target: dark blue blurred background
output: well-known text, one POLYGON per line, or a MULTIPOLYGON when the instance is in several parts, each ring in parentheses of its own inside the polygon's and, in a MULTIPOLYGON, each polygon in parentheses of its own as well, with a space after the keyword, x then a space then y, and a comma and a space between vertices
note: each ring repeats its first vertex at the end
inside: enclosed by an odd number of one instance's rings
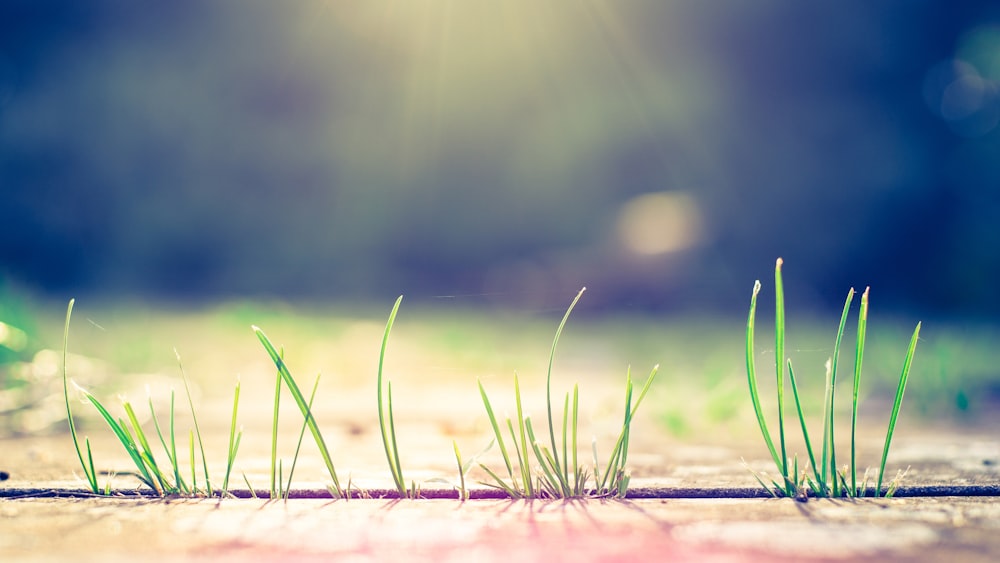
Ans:
POLYGON ((0 4, 0 278, 10 285, 62 296, 85 294, 177 299, 272 296, 332 300, 460 293, 513 304, 564 303, 584 284, 592 307, 666 310, 697 307, 742 312, 755 278, 768 278, 776 256, 783 256, 798 293, 819 306, 840 306, 848 287, 871 284, 878 306, 931 314, 1000 316, 1000 54, 1000 3, 975 1, 754 1, 448 0, 141 2, 118 0, 6 0, 0 4))

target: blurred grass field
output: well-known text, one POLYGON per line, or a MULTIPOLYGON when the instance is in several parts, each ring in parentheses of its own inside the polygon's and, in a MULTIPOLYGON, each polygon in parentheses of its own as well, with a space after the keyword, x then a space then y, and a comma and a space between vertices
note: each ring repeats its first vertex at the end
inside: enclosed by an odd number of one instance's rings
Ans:
MULTIPOLYGON (((137 303, 78 303, 71 329, 69 376, 101 397, 168 397, 171 389, 182 389, 177 354, 202 403, 225 406, 238 379, 243 382, 244 404, 270 408, 274 368, 250 330, 251 323, 260 326, 285 353, 289 366, 305 387, 321 373, 320 397, 329 396, 327 408, 337 409, 336 394, 373 395, 378 352, 388 306, 350 304, 308 306, 269 302, 233 302, 197 307, 159 306, 137 303)), ((598 315, 582 310, 569 321, 556 357, 554 387, 561 393, 578 381, 585 404, 598 411, 616 411, 627 367, 631 366, 635 377, 643 377, 655 363, 662 365, 644 414, 677 439, 706 439, 714 433, 738 435, 753 431, 753 415, 746 388, 743 351, 745 318, 598 315)), ((478 378, 497 395, 507 395, 515 371, 528 389, 542 388, 553 333, 563 310, 560 303, 547 310, 527 311, 450 299, 404 300, 387 352, 387 375, 393 379, 401 412, 412 402, 411 416, 432 417, 450 410, 457 416, 484 417, 475 386, 478 378), (448 405, 435 401, 445 389, 448 405)), ((925 321, 903 409, 904 418, 932 425, 939 422, 975 424, 987 419, 1000 400, 1000 330, 988 324, 932 321, 925 321)), ((64 303, 24 301, 3 308, 7 336, 0 373, 0 431, 12 435, 65 431, 60 372, 64 303), (26 336, 21 343, 9 334, 20 329, 26 336)), ((894 392, 908 335, 917 320, 882 318, 875 307, 871 316, 862 387, 862 412, 877 419, 894 392)), ((824 364, 832 351, 836 318, 801 318, 790 310, 788 351, 797 366, 807 412, 821 412, 824 364)), ((763 385, 772 385, 773 348, 765 316, 758 325, 757 352, 763 385)), ((843 377, 837 393, 850 393, 850 378, 843 377)), ((221 408, 201 416, 225 418, 229 412, 221 408)), ((848 368, 853 361, 845 352, 842 360, 848 368)), ((85 420, 94 414, 78 408, 85 420)))

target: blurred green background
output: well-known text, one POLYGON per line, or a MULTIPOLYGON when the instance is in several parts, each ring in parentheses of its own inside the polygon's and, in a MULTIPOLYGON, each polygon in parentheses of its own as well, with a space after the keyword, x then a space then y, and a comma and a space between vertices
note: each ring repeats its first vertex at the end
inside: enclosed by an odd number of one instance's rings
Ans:
POLYGON ((986 2, 871 2, 562 0, 180 1, 171 2, 8 0, 0 4, 0 272, 9 286, 60 298, 86 296, 205 301, 228 298, 389 302, 397 293, 431 301, 441 295, 492 305, 561 308, 580 286, 588 285, 588 310, 714 310, 743 314, 754 278, 768 279, 776 256, 785 257, 793 304, 838 308, 848 287, 873 285, 873 306, 914 315, 998 317, 1000 300, 994 281, 1000 272, 1000 8, 986 2))
POLYGON ((20 417, 8 428, 44 428, 63 416, 56 358, 65 301, 80 298, 72 348, 108 363, 78 365, 73 378, 111 393, 139 379, 176 376, 175 346, 206 393, 226 395, 234 372, 265 381, 273 375, 246 325, 271 328, 308 373, 327 372, 340 385, 367 385, 386 308, 399 293, 407 295, 392 349, 419 380, 470 385, 476 376, 506 382, 513 371, 539 376, 557 320, 581 285, 588 287, 564 343, 561 367, 588 380, 615 381, 630 362, 638 374, 661 362, 671 391, 658 397, 655 416, 679 436, 745 417, 742 324, 754 279, 765 281, 758 359, 763 369, 774 360, 766 329, 775 257, 784 257, 791 327, 789 354, 820 381, 847 288, 873 286, 867 394, 892 397, 906 339, 916 320, 926 320, 908 407, 926 415, 987 413, 999 397, 997 335, 1000 330, 1000 113, 1000 8, 981 2, 858 2, 604 0, 314 0, 124 1, 7 0, 0 7, 0 413, 20 417))

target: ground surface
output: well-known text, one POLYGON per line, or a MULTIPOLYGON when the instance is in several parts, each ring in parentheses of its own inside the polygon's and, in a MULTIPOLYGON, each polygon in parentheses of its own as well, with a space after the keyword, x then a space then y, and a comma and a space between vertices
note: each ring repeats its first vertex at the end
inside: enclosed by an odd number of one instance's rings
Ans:
POLYGON ((262 501, 210 501, 65 500, 45 499, 4 501, 0 506, 3 523, 0 551, 8 561, 88 560, 115 561, 158 560, 230 561, 260 559, 299 561, 342 560, 473 561, 604 561, 611 560, 786 561, 820 560, 995 561, 1000 546, 997 537, 1000 508, 994 500, 950 499, 799 503, 783 500, 516 501, 337 501, 303 500, 269 503, 262 501))
MULTIPOLYGON (((40 498, 20 494, 0 499, 0 560, 9 561, 99 560, 105 562, 144 560, 238 561, 246 559, 288 561, 352 560, 463 561, 611 561, 615 560, 766 561, 995 561, 1000 554, 1000 499, 996 496, 794 501, 789 499, 649 499, 564 501, 319 499, 276 501, 245 499, 40 498)), ((971 430, 961 434, 928 430, 899 438, 894 461, 911 467, 903 485, 995 485, 1000 483, 1000 438, 971 430)), ((739 461, 739 445, 681 444, 667 440, 662 451, 643 449, 635 452, 635 486, 663 490, 736 488, 753 491, 754 482, 739 461)), ((0 485, 0 493, 62 491, 82 487, 63 457, 49 453, 67 447, 68 436, 5 441, 2 449, 12 477, 0 485)), ((425 487, 451 492, 447 465, 428 457, 425 464, 407 466, 409 479, 426 480, 425 487)), ((351 473, 356 486, 391 486, 377 455, 355 462, 351 473)), ((318 479, 300 481, 298 490, 323 490, 323 471, 311 456, 304 460, 304 475, 318 479)), ((266 483, 267 456, 248 459, 251 479, 266 483)), ((134 479, 119 475, 114 484, 126 491, 136 488, 134 479)), ((359 446, 349 450, 357 456, 382 453, 359 446)), ((766 459, 751 458, 750 465, 767 470, 766 459)), ((428 438, 423 447, 433 449, 435 440, 428 438)))
MULTIPOLYGON (((789 499, 689 498, 567 501, 326 499, 275 501, 248 499, 39 498, 51 491, 81 490, 80 467, 61 415, 61 381, 55 380, 56 399, 44 398, 0 435, 0 469, 10 476, 0 483, 0 561, 200 561, 285 560, 530 561, 690 560, 695 561, 1000 561, 1000 496, 930 497, 797 502, 789 499)), ((551 327, 541 331, 490 327, 489 333, 443 322, 444 328, 431 334, 403 324, 395 329, 386 372, 393 379, 400 455, 406 479, 451 494, 457 481, 453 440, 467 458, 489 442, 490 430, 475 383, 481 378, 499 416, 514 411, 512 373, 519 370, 526 409, 537 422, 545 418, 544 378, 551 327), (501 350, 495 342, 512 342, 501 350)), ((232 402, 231 389, 238 373, 243 389, 238 421, 245 431, 232 482, 244 490, 243 474, 257 490, 268 486, 273 368, 247 330, 242 313, 198 323, 188 319, 156 323, 177 331, 152 343, 133 325, 98 316, 82 327, 83 347, 106 360, 70 357, 70 374, 118 410, 115 394, 123 392, 145 409, 147 384, 161 418, 169 408, 169 389, 184 390, 170 351, 165 371, 137 351, 177 345, 193 384, 214 485, 221 482, 232 402), (215 322, 222 339, 188 332, 215 322), (107 335, 119 346, 105 349, 93 340, 107 335)), ((731 338, 720 338, 718 349, 674 333, 695 359, 670 356, 633 429, 629 461, 636 486, 651 490, 754 491, 758 485, 747 468, 774 473, 745 396, 737 324, 731 338)), ((303 388, 311 387, 311 374, 325 371, 315 410, 340 478, 359 489, 392 487, 377 426, 373 375, 383 325, 359 321, 336 326, 323 341, 285 336, 287 357, 303 388)), ((894 438, 887 472, 907 471, 903 486, 968 486, 983 493, 1000 487, 1000 421, 983 408, 975 419, 958 425, 930 417, 903 417, 894 438)), ((565 335, 553 387, 557 401, 579 381, 581 397, 581 459, 590 459, 590 435, 597 439, 599 455, 607 456, 621 423, 624 354, 600 335, 565 335)), ((117 475, 102 474, 99 481, 125 493, 137 489, 128 458, 92 411, 73 396, 82 434, 91 437, 97 467, 117 475)), ((879 463, 887 410, 876 401, 863 406, 859 457, 863 466, 879 463)), ((322 491, 330 479, 307 432, 292 489, 322 491)), ((289 464, 302 421, 285 395, 278 455, 289 464)), ((42 354, 30 365, 32 378, 52 377, 59 356, 42 354)), ((178 396, 178 433, 183 458, 190 421, 183 394, 178 396)), ((503 466, 495 447, 480 459, 498 472, 503 466)), ((273 335, 288 335, 290 322, 272 316, 273 335)), ((927 370, 914 372, 910 386, 933 384, 927 370)), ((474 484, 487 476, 473 467, 468 480, 474 484)), ((838 426, 839 443, 849 444, 847 429, 838 426)), ((802 444, 790 446, 805 463, 802 444)), ((641 350, 636 365, 645 365, 647 357, 641 350)))

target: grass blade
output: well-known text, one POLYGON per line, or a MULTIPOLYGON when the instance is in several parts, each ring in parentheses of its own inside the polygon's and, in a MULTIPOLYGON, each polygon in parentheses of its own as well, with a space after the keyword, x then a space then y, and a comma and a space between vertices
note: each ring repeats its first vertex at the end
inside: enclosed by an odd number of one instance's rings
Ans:
MULTIPOLYGON (((391 381, 387 381, 387 402, 389 422, 389 436, 391 440, 391 447, 393 458, 390 463, 394 470, 394 475, 398 478, 398 482, 401 486, 400 493, 405 496, 406 491, 405 482, 402 472, 398 450, 395 429, 394 418, 391 381)), ((411 498, 417 498, 414 496, 411 498)))
POLYGON ((561 482, 567 484, 567 489, 569 489, 568 484, 570 482, 569 475, 570 468, 568 450, 568 431, 569 421, 570 399, 569 393, 565 394, 562 427, 563 468, 562 477, 561 482))
POLYGON ((551 446, 554 464, 554 469, 557 473, 561 473, 560 468, 560 463, 557 452, 557 444, 555 436, 555 431, 553 423, 551 393, 551 382, 554 363, 554 359, 558 343, 565 326, 572 311, 583 294, 587 287, 583 287, 578 293, 571 303, 559 324, 552 343, 547 373, 546 388, 547 412, 551 446))
POLYGON ((465 470, 457 442, 458 441, 453 440, 453 446, 455 457, 459 472, 460 481, 459 498, 462 503, 467 499, 467 494, 465 482, 465 470))
POLYGON ((604 494, 607 487, 614 488, 614 476, 618 475, 620 468, 624 465, 623 453, 628 432, 628 428, 631 421, 633 385, 629 367, 627 371, 626 380, 625 413, 621 432, 612 451, 607 468, 597 487, 599 494, 604 494))
POLYGON ((524 487, 525 495, 529 498, 533 498, 535 494, 529 461, 525 419, 523 412, 522 402, 519 384, 519 378, 515 372, 514 377, 515 400, 520 439, 520 447, 514 441, 522 476, 522 483, 524 487))
POLYGON ((826 487, 826 483, 821 476, 819 467, 816 463, 800 401, 797 385, 791 360, 789 358, 787 365, 790 383, 796 408, 802 431, 805 444, 813 472, 816 479, 820 486, 820 490, 825 492, 826 487))
POLYGON ((866 336, 867 319, 869 303, 869 294, 870 288, 867 287, 862 295, 857 329, 852 401, 851 440, 851 453, 850 468, 851 488, 854 496, 858 496, 857 479, 856 442, 856 435, 858 415, 858 400, 861 376, 863 353, 866 336))
POLYGON ((602 495, 615 489, 623 491, 620 479, 625 476, 625 466, 627 462, 631 423, 638 409, 649 390, 659 370, 658 364, 653 367, 634 404, 632 404, 633 386, 630 369, 627 370, 626 381, 625 414, 621 431, 612 452, 606 470, 598 482, 598 470, 596 444, 593 444, 595 468, 595 486, 598 495, 602 495))
MULTIPOLYGON (((237 416, 241 385, 241 383, 238 379, 235 388, 228 447, 227 448, 227 462, 222 489, 222 494, 228 494, 228 486, 230 477, 238 449, 239 445, 239 440, 236 436, 237 416)), ((242 437, 242 429, 238 435, 242 437)))
MULTIPOLYGON (((287 500, 288 493, 291 488, 294 473, 299 456, 305 432, 308 424, 304 421, 300 431, 295 450, 285 489, 286 490, 285 499, 287 500)), ((310 412, 313 404, 320 380, 320 376, 318 374, 310 396, 310 397, 307 407, 310 412)))
POLYGON ((778 498, 778 492, 782 489, 772 482, 772 486, 769 487, 764 481, 764 477, 749 466, 745 459, 741 459, 742 464, 747 471, 749 471, 754 478, 766 492, 770 494, 772 498, 778 498))
POLYGON ((92 493, 99 494, 100 490, 93 466, 92 455, 89 446, 89 440, 87 445, 88 457, 90 464, 85 463, 77 435, 75 422, 69 400, 68 385, 67 363, 69 330, 75 299, 71 299, 68 303, 64 326, 62 364, 62 370, 65 406, 72 440, 82 468, 92 493))
POLYGON ((207 459, 205 452, 204 443, 200 432, 200 428, 194 406, 189 384, 183 366, 179 352, 175 349, 175 353, 181 373, 189 406, 200 451, 206 484, 206 491, 209 497, 213 495, 213 491, 210 480, 207 459))
POLYGON ((584 492, 580 477, 581 472, 578 463, 578 443, 577 445, 578 423, 579 395, 578 384, 575 384, 573 391, 572 414, 572 424, 571 428, 572 436, 571 444, 572 452, 572 466, 574 474, 574 484, 573 491, 574 495, 579 496, 584 492))
MULTIPOLYGON (((175 393, 171 389, 170 421, 170 426, 169 431, 170 435, 171 447, 169 457, 175 473, 175 485, 186 492, 194 492, 187 489, 180 474, 179 461, 177 457, 175 419, 175 393)), ((150 399, 151 416, 156 420, 155 414, 152 413, 152 403, 150 399)))
POLYGON ((488 467, 481 463, 480 466, 496 483, 483 483, 484 485, 489 486, 503 490, 509 496, 513 499, 518 499, 523 498, 523 495, 518 491, 512 488, 506 483, 488 467))
POLYGON ((526 473, 528 471, 527 464, 529 461, 526 450, 522 455, 522 449, 519 445, 518 438, 511 420, 508 416, 506 423, 516 455, 521 481, 520 483, 511 475, 511 481, 512 485, 515 490, 524 490, 524 497, 531 498, 534 490, 530 480, 530 472, 526 473))
POLYGON ((174 415, 175 397, 173 392, 171 392, 171 401, 169 425, 169 434, 171 438, 171 445, 168 446, 159 426, 157 417, 155 413, 151 395, 147 387, 148 404, 155 431, 166 454, 172 470, 173 470, 175 488, 180 492, 190 492, 182 481, 176 456, 176 442, 174 438, 175 425, 174 422, 174 415))
POLYGON ((832 496, 839 496, 838 491, 839 485, 836 479, 836 462, 834 432, 834 408, 837 370, 842 339, 844 333, 849 312, 855 293, 855 288, 851 288, 845 301, 836 337, 834 350, 830 365, 827 383, 826 400, 824 407, 824 440, 823 457, 824 467, 822 472, 824 486, 826 486, 827 469, 832 482, 832 496))
MULTIPOLYGON (((278 493, 277 486, 277 450, 278 428, 280 408, 280 400, 282 381, 282 376, 280 368, 277 368, 275 376, 275 388, 273 405, 272 424, 271 446, 270 485, 270 490, 269 494, 271 499, 276 498, 278 493)), ((283 348, 278 357, 283 358, 283 348)))
POLYGON ((77 387, 78 390, 83 393, 85 398, 91 403, 109 426, 132 460, 140 476, 140 480, 145 484, 158 493, 162 493, 157 488, 151 475, 150 475, 134 441, 124 428, 92 394, 81 388, 77 387))
POLYGON ((755 326, 755 316, 758 296, 761 289, 760 280, 754 283, 746 330, 746 366, 751 400, 762 436, 776 466, 780 470, 782 465, 769 431, 760 401, 756 368, 754 344, 755 326))
POLYGON ((242 476, 251 496, 255 500, 259 499, 255 490, 249 481, 245 473, 243 473, 242 476))
POLYGON ((394 428, 392 424, 391 391, 389 393, 389 427, 387 427, 385 413, 385 402, 383 398, 383 380, 384 360, 388 339, 403 297, 399 296, 396 301, 389 316, 383 336, 379 358, 377 378, 377 391, 379 426, 387 461, 398 492, 402 496, 406 496, 405 482, 398 461, 398 455, 395 449, 396 444, 394 428))
POLYGON ((880 495, 884 472, 891 441, 895 428, 910 370, 919 337, 921 323, 918 323, 913 333, 908 347, 896 393, 890 418, 880 464, 875 492, 876 496, 880 495))
POLYGON ((305 417, 311 433, 323 459, 334 486, 334 490, 339 498, 343 496, 343 490, 339 483, 334 466, 324 439, 312 413, 302 393, 283 360, 262 330, 254 325, 253 330, 276 366, 283 382, 287 386, 302 414, 305 417))
MULTIPOLYGON (((778 410, 779 437, 780 441, 781 461, 780 465, 783 479, 788 483, 788 464, 784 426, 784 378, 785 350, 785 313, 783 283, 781 271, 783 260, 779 257, 776 262, 775 271, 775 355, 778 410)), ((787 491, 791 496, 795 491, 787 491)))
POLYGON ((495 437, 505 463, 510 478, 514 483, 513 469, 509 455, 488 396, 480 380, 477 380, 478 388, 492 428, 493 428, 495 437))
POLYGON ((525 426, 532 450, 541 467, 543 474, 539 479, 539 483, 543 488, 547 489, 553 498, 559 498, 561 489, 557 476, 561 475, 555 466, 555 460, 549 452, 546 456, 537 442, 531 422, 530 417, 526 417, 524 421, 525 426))
MULTIPOLYGON (((170 488, 155 460, 150 446, 144 432, 130 403, 123 399, 122 404, 131 425, 135 433, 135 437, 133 443, 137 442, 142 449, 140 456, 144 461, 148 467, 151 475, 155 478, 159 486, 158 491, 161 495, 166 493, 171 492, 170 488)), ((122 421, 120 424, 128 435, 128 428, 122 421)))
POLYGON ((190 466, 192 481, 192 489, 197 491, 197 483, 196 462, 195 451, 194 434, 193 430, 189 430, 189 444, 190 466))

